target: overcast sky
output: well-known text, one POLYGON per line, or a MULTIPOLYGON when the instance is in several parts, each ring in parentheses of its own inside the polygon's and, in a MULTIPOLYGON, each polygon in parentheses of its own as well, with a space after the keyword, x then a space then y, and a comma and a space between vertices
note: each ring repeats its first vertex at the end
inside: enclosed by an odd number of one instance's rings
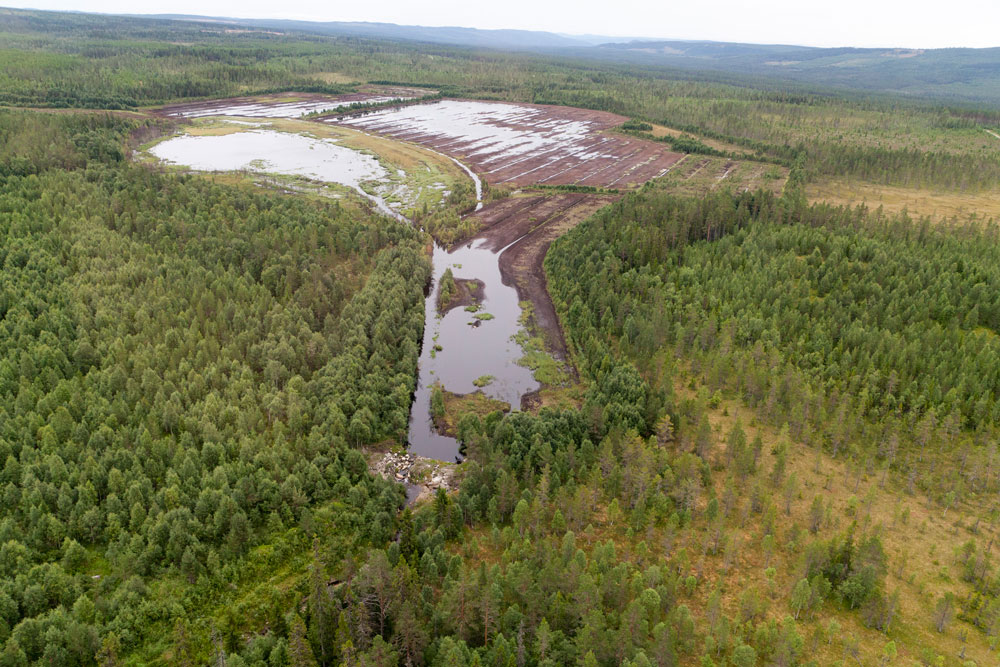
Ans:
POLYGON ((480 0, 296 0, 290 3, 267 0, 34 0, 15 2, 13 6, 115 13, 173 13, 253 18, 280 18, 326 21, 369 21, 419 25, 542 30, 565 33, 812 45, 929 48, 954 46, 975 47, 1000 46, 1000 0, 593 0, 502 0, 493 3, 480 0))

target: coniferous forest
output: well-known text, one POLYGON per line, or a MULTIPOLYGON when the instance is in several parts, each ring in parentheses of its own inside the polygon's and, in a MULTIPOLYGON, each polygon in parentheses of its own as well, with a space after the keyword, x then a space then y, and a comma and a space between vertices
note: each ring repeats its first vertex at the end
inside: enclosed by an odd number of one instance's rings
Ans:
MULTIPOLYGON (((990 210, 934 216, 923 198, 1000 197, 1000 110, 981 107, 581 58, 294 32, 212 30, 197 22, 0 10, 0 316, 0 666, 56 665, 401 666, 599 666, 996 665, 1000 638, 1000 570, 992 553, 1000 528, 1000 238, 990 210), (381 214, 360 196, 322 196, 254 181, 243 174, 193 173, 139 159, 144 147, 177 131, 180 121, 153 110, 164 103, 289 92, 339 94, 387 84, 424 87, 447 97, 563 105, 617 113, 631 120, 617 132, 666 143, 685 156, 672 174, 631 189, 599 191, 609 203, 551 242, 542 273, 571 367, 520 410, 471 410, 436 393, 435 411, 453 423, 463 462, 449 465, 455 482, 413 502, 403 485, 374 471, 373 460, 407 445, 432 273, 432 233, 381 214), (809 188, 834 177, 859 187, 909 192, 914 211, 821 199, 809 188)), ((467 182, 436 219, 457 221, 472 206, 467 182)), ((448 269, 435 317, 466 288, 448 269)), ((496 201, 525 195, 497 188, 496 201)))

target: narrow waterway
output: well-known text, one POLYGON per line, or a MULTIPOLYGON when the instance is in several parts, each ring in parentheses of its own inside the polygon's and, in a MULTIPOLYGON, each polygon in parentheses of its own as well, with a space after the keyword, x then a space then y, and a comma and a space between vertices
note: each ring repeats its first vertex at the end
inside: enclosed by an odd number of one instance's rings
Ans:
POLYGON ((499 253, 478 246, 482 240, 447 251, 439 246, 434 248, 433 265, 434 284, 425 302, 425 329, 419 364, 419 378, 411 413, 409 433, 410 448, 415 454, 450 462, 458 456, 458 444, 454 439, 437 433, 430 417, 430 400, 432 387, 436 382, 452 393, 462 394, 480 390, 473 382, 485 374, 493 376, 493 381, 481 389, 485 395, 509 403, 514 410, 519 409, 522 395, 539 388, 531 371, 516 362, 524 353, 513 338, 520 328, 521 310, 515 288, 503 284, 498 263, 499 253), (441 276, 450 267, 455 278, 478 279, 485 285, 480 312, 492 315, 493 319, 477 320, 472 313, 459 306, 440 316, 437 309, 437 289, 441 276))
MULTIPOLYGON (((410 450, 417 455, 449 462, 460 458, 458 441, 435 431, 430 414, 430 395, 435 382, 452 393, 463 394, 481 390, 485 395, 509 403, 512 409, 519 409, 522 395, 539 388, 530 370, 516 363, 524 353, 513 338, 520 328, 521 309, 515 289, 503 284, 499 268, 499 253, 481 247, 480 240, 448 250, 436 245, 433 252, 433 282, 425 300, 425 327, 419 362, 419 376, 411 411, 408 437, 410 450), (478 318, 461 306, 441 315, 437 309, 437 291, 441 276, 449 267, 456 278, 477 279, 483 283, 483 298, 478 313, 488 313, 493 318, 478 318), (486 387, 478 388, 473 382, 486 375, 494 378, 486 387)), ((153 146, 149 152, 164 161, 203 171, 255 170, 264 173, 294 175, 349 186, 373 203, 379 211, 405 223, 410 221, 389 206, 385 200, 362 189, 360 183, 385 178, 385 168, 373 157, 331 142, 289 133, 257 129, 218 136, 177 136, 153 146)), ((449 157, 474 181, 478 210, 482 207, 482 183, 477 174, 459 161, 449 157)))

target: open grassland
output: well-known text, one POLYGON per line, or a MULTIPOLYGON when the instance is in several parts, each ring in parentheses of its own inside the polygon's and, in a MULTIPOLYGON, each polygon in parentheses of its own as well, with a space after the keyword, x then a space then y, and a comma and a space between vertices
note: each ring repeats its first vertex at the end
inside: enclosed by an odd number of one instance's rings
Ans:
POLYGON ((962 224, 970 221, 982 223, 1000 218, 1000 190, 964 193, 931 189, 908 188, 831 179, 808 183, 805 192, 810 201, 853 206, 863 204, 872 209, 881 207, 888 213, 898 213, 904 210, 914 217, 926 216, 937 222, 962 224))

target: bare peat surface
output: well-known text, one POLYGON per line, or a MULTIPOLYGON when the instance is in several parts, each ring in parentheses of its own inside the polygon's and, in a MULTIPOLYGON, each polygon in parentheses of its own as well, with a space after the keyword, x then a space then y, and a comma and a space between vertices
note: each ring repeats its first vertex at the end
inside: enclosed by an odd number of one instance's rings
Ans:
POLYGON ((213 116, 225 116, 275 118, 298 118, 309 113, 331 111, 355 104, 371 104, 416 99, 433 91, 402 87, 382 87, 368 91, 341 95, 328 95, 308 93, 283 93, 278 95, 221 99, 164 106, 158 111, 162 115, 179 118, 191 118, 213 116))
POLYGON ((474 215, 480 219, 483 229, 474 241, 482 247, 497 250, 504 248, 498 261, 503 284, 515 287, 519 300, 531 302, 534 328, 544 337, 547 349, 555 358, 568 361, 567 348, 552 301, 548 293, 543 261, 549 247, 554 240, 606 205, 616 200, 619 196, 576 193, 559 194, 511 198, 488 205, 474 215))
POLYGON ((459 100, 445 100, 436 102, 328 118, 322 120, 425 145, 470 164, 489 184, 530 185, 580 185, 611 188, 625 188, 635 186, 662 175, 683 156, 655 142, 604 131, 621 124, 628 119, 612 113, 557 106, 459 100))

